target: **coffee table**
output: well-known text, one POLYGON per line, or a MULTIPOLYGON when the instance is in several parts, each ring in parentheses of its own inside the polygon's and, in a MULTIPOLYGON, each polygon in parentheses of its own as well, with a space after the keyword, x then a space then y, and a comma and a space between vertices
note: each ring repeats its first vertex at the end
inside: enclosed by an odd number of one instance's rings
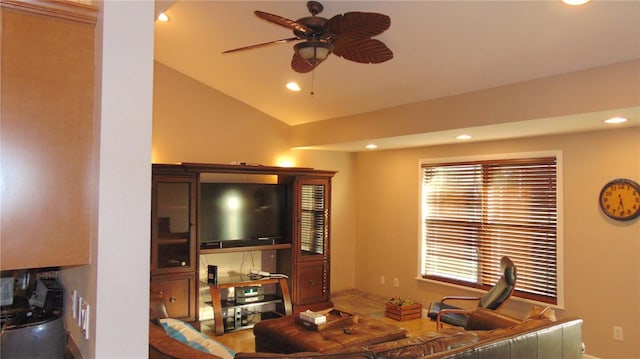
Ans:
POLYGON ((397 326, 377 319, 365 317, 358 317, 356 321, 344 321, 344 325, 329 325, 325 330, 315 330, 296 323, 297 314, 263 321, 256 324, 253 329, 255 340, 255 352, 285 353, 306 352, 321 352, 356 345, 366 345, 378 343, 404 338, 408 336, 408 332, 404 329, 397 326))

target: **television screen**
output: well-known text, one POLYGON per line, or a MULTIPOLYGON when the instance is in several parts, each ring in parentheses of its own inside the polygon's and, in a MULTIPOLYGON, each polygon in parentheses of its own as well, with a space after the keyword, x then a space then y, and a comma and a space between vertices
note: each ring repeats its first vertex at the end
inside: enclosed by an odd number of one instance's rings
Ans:
POLYGON ((286 189, 285 185, 269 184, 227 183, 201 183, 200 206, 200 241, 204 247, 208 244, 224 242, 218 247, 237 246, 242 242, 246 245, 257 244, 258 240, 278 241, 284 237, 284 219, 286 208, 286 189))

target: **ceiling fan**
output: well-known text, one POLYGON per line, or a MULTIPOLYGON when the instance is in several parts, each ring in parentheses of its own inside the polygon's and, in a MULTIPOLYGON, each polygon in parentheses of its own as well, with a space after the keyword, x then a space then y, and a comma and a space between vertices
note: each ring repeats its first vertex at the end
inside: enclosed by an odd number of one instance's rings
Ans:
POLYGON ((222 52, 228 53, 252 49, 273 44, 284 43, 299 40, 304 40, 294 45, 294 52, 291 64, 293 70, 300 73, 306 73, 311 71, 321 63, 331 53, 351 61, 362 63, 380 63, 393 59, 393 52, 382 42, 371 37, 380 34, 389 28, 391 22, 389 16, 383 14, 366 12, 349 12, 337 15, 329 19, 324 18, 317 15, 323 11, 323 5, 316 1, 307 1, 307 7, 311 15, 294 21, 280 16, 260 11, 254 11, 255 15, 262 19, 293 30, 295 37, 288 38, 234 49, 222 52))

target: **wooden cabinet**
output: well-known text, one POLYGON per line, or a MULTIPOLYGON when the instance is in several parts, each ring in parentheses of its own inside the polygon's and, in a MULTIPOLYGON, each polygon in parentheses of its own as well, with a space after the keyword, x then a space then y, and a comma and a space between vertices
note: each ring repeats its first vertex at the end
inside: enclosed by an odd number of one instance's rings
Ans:
POLYGON ((162 292, 165 299, 165 303, 168 313, 171 318, 176 318, 188 321, 195 321, 195 315, 196 311, 194 299, 196 296, 196 284, 195 273, 182 273, 169 275, 153 276, 151 280, 151 291, 156 292, 162 292))
POLYGON ((1 167, 0 270, 89 264, 90 260, 90 246, 97 205, 97 125, 94 118, 95 32, 97 9, 91 6, 70 2, 0 0, 1 43, 1 70, 0 157, 1 167))
POLYGON ((296 297, 296 312, 304 310, 304 306, 317 303, 322 305, 329 300, 328 271, 329 267, 327 262, 323 260, 309 262, 300 261, 296 267, 297 274, 295 299, 296 297))
POLYGON ((318 177, 300 176, 294 182, 294 196, 295 200, 294 213, 295 218, 293 229, 294 234, 292 270, 293 274, 293 300, 296 312, 305 310, 331 306, 330 297, 330 242, 329 238, 330 228, 330 177, 318 177))
MULTIPOLYGON (((277 272, 288 275, 288 279, 276 280, 283 293, 278 297, 265 300, 265 304, 281 303, 286 308, 280 312, 287 314, 308 309, 319 309, 331 306, 330 295, 330 214, 331 180, 336 172, 315 170, 311 168, 293 168, 258 166, 186 163, 179 165, 153 164, 152 196, 151 263, 152 287, 182 295, 176 295, 175 314, 170 312, 171 316, 184 315, 181 319, 200 321, 192 311, 197 313, 201 288, 208 285, 199 272, 199 255, 255 251, 274 251, 277 272), (247 183, 252 183, 252 178, 276 177, 274 183, 286 187, 286 203, 283 210, 285 218, 285 234, 280 243, 257 244, 247 247, 201 247, 198 239, 202 234, 202 223, 198 223, 196 212, 203 212, 199 197, 201 191, 200 184, 215 180, 224 183, 232 183, 237 174, 247 183), (181 302, 184 296, 189 298, 181 302)), ((215 330, 219 335, 224 331, 223 310, 235 311, 232 319, 236 322, 238 313, 242 314, 243 307, 220 298, 220 290, 250 283, 239 282, 210 286, 214 312, 215 330)))
POLYGON ((170 317, 195 322, 197 309, 196 280, 197 276, 196 237, 195 221, 196 217, 196 205, 197 177, 191 173, 186 173, 179 168, 159 166, 154 166, 152 181, 151 232, 151 287, 153 291, 162 291, 165 298, 169 298, 166 303, 170 317))

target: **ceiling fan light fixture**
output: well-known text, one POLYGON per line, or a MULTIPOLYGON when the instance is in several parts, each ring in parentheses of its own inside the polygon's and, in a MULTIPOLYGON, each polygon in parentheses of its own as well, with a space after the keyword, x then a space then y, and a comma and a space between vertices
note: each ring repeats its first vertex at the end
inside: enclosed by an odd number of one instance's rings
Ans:
POLYGON ((311 64, 316 65, 326 59, 333 49, 333 45, 327 42, 323 41, 307 41, 296 44, 293 49, 305 60, 311 64))

